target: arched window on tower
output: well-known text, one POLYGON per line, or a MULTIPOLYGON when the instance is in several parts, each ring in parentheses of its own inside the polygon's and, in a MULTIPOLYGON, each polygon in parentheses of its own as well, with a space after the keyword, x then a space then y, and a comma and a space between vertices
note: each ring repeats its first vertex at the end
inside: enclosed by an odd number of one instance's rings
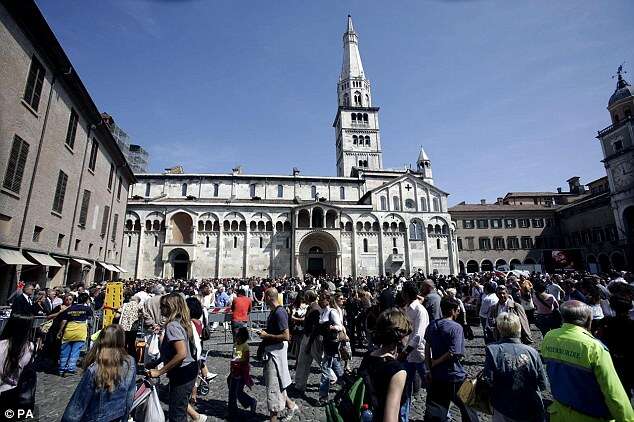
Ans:
POLYGON ((349 100, 349 96, 346 92, 343 97, 343 105, 345 106, 349 106, 350 104, 349 100))
POLYGON ((263 237, 259 237, 259 247, 260 249, 263 248, 263 237))
POLYGON ((234 249, 238 247, 237 246, 238 241, 237 236, 234 236, 233 239, 233 247, 234 249))
POLYGON ((358 143, 358 137, 357 135, 353 135, 353 145, 357 145, 358 143))
POLYGON ((369 136, 365 136, 365 145, 368 146, 370 145, 370 138, 369 136))
POLYGON ((354 105, 357 106, 362 106, 361 95, 362 94, 358 91, 355 91, 354 96, 354 105))
POLYGON ((397 247, 397 241, 396 237, 391 238, 393 239, 393 247, 397 247))
POLYGON ((368 120, 368 115, 367 113, 363 113, 363 120, 366 124, 367 123, 369 119, 368 120))
POLYGON ((369 239, 365 238, 363 240, 363 252, 368 252, 368 240, 369 239))
POLYGON ((384 211, 387 210, 387 200, 385 196, 381 196, 380 199, 380 209, 384 211))
POLYGON ((370 107, 370 102, 369 95, 366 94, 365 97, 366 107, 370 107))
POLYGON ((354 113, 351 114, 351 119, 353 123, 356 123, 357 119, 357 115, 354 113))
POLYGON ((425 197, 421 197, 421 211, 427 211, 428 207, 427 206, 427 198, 425 197))
POLYGON ((277 188, 277 196, 278 198, 282 198, 283 196, 283 185, 278 185, 277 188))
POLYGON ((181 186, 181 196, 187 196, 187 183, 183 183, 181 186))
POLYGON ((397 211, 400 210, 400 202, 398 196, 394 196, 393 199, 393 210, 397 211))
POLYGON ((363 160, 359 160, 358 162, 358 166, 361 167, 363 167, 363 160))
POLYGON ((346 187, 342 186, 340 188, 340 198, 341 200, 345 200, 345 188, 346 187))
POLYGON ((251 197, 255 197, 256 195, 256 184, 251 184, 250 187, 250 195, 251 197))

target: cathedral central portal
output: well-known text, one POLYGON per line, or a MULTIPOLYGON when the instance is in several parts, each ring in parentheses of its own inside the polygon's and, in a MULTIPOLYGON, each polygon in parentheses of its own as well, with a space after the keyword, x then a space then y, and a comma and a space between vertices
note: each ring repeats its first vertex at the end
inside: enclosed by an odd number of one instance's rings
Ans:
POLYGON ((301 241, 297 258, 298 265, 303 275, 309 274, 313 276, 330 275, 338 275, 340 254, 338 244, 335 238, 329 233, 319 231, 307 234, 301 241))

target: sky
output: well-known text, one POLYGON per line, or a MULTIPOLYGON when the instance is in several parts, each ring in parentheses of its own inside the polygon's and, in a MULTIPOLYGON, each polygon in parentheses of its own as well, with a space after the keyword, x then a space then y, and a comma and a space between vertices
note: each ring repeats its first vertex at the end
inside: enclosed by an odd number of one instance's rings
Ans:
POLYGON ((352 15, 365 71, 372 84, 373 104, 379 108, 384 167, 414 166, 421 145, 432 160, 435 185, 450 193, 449 203, 492 201, 510 191, 553 191, 573 176, 580 176, 585 183, 605 175, 597 131, 610 125, 606 104, 615 87, 614 73, 623 61, 627 70, 634 66, 634 33, 631 29, 634 2, 630 0, 517 1, 499 0, 308 1, 288 0, 36 0, 99 109, 112 115, 133 141, 149 151, 151 172, 180 164, 188 172, 228 173, 237 164, 250 174, 290 174, 295 166, 305 175, 336 176, 335 133, 332 127, 337 105, 336 85, 342 63, 342 38, 348 13, 352 15))

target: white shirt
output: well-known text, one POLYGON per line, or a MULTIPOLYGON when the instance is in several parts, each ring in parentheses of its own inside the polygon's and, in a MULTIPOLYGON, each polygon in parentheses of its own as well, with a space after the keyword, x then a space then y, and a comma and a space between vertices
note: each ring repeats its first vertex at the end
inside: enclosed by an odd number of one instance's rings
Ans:
POLYGON ((552 283, 546 286, 546 292, 554 296, 557 301, 560 302, 563 296, 564 292, 564 291, 559 285, 555 283, 552 283))
POLYGON ((424 335, 429 323, 429 316, 425 307, 421 304, 419 300, 415 300, 406 307, 405 312, 412 325, 412 331, 409 337, 408 346, 414 349, 408 354, 407 359, 408 362, 415 362, 417 363, 424 362, 425 344, 424 335))
POLYGON ((499 299, 495 293, 491 293, 483 297, 482 300, 479 315, 482 318, 488 318, 489 310, 498 303, 499 299))

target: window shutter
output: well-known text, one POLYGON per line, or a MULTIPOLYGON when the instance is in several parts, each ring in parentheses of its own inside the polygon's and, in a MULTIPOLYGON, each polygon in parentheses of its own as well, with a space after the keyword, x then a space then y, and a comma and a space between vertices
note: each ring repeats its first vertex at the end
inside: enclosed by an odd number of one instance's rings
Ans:
POLYGON ((76 132, 78 123, 78 116, 75 110, 71 108, 71 112, 68 125, 66 139, 66 144, 72 149, 74 146, 76 136, 76 132))
POLYGON ((112 230, 111 233, 111 238, 113 242, 115 241, 117 236, 118 220, 119 215, 117 214, 114 215, 112 230))
POLYGON ((89 161, 89 169, 93 171, 95 170, 98 150, 98 144, 95 138, 92 141, 90 158, 89 161))
POLYGON ((80 212, 79 225, 83 227, 86 225, 87 217, 89 206, 91 196, 91 192, 87 190, 84 190, 84 194, 83 195, 81 208, 80 212))
POLYGON ((45 74, 45 71, 42 65, 37 58, 33 55, 26 86, 25 88, 24 99, 33 109, 38 110, 42 87, 45 74))
POLYGON ((102 221, 101 232, 101 236, 105 236, 107 230, 107 226, 109 217, 110 206, 105 206, 102 221))
POLYGON ((15 135, 10 153, 4 180, 3 183, 3 187, 8 189, 16 193, 20 193, 21 184, 29 149, 29 144, 22 140, 19 136, 15 135))
POLYGON ((68 177, 64 172, 60 170, 54 197, 53 210, 59 213, 61 213, 63 209, 63 205, 68 177))

